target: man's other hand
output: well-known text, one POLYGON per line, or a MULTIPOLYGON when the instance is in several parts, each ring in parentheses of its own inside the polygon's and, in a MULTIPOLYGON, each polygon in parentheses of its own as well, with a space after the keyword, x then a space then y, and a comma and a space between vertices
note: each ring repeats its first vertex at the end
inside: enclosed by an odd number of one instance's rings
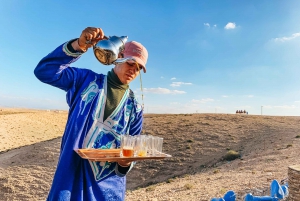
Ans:
POLYGON ((101 40, 106 39, 106 38, 102 29, 100 28, 91 27, 87 27, 87 28, 83 30, 78 40, 73 42, 72 45, 75 50, 86 52, 88 49, 89 48, 94 46, 98 42, 101 40))

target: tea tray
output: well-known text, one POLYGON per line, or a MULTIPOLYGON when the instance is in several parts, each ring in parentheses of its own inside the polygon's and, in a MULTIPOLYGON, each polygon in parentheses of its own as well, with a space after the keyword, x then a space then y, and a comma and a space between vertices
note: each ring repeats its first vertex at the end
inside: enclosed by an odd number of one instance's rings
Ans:
POLYGON ((76 149, 78 150, 74 150, 81 158, 86 159, 92 161, 102 161, 115 162, 123 160, 130 161, 135 161, 153 159, 163 159, 172 157, 172 156, 168 154, 162 153, 160 155, 152 156, 144 156, 128 157, 124 157, 120 156, 120 149, 76 149))

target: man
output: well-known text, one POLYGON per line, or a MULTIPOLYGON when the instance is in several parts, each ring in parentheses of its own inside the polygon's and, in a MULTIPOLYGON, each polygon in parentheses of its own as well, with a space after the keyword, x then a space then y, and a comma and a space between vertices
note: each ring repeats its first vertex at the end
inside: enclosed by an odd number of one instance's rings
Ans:
POLYGON ((145 47, 138 42, 132 41, 125 44, 125 50, 119 55, 124 58, 133 58, 137 63, 129 61, 122 63, 116 64, 112 70, 106 75, 96 73, 90 70, 70 67, 80 56, 99 41, 105 39, 103 30, 99 28, 88 27, 82 31, 80 37, 63 44, 41 60, 34 71, 37 78, 41 81, 66 91, 66 97, 69 108, 69 112, 68 119, 61 143, 61 150, 56 171, 54 177, 52 185, 47 200, 51 201, 80 200, 84 201, 97 200, 124 200, 126 187, 126 175, 132 167, 131 161, 124 160, 117 163, 113 162, 93 162, 80 158, 74 150, 82 148, 96 148, 107 149, 120 147, 120 136, 126 134, 137 135, 141 132, 143 119, 141 106, 136 100, 133 93, 129 88, 128 84, 137 77, 141 68, 146 73, 146 65, 148 53, 145 47))

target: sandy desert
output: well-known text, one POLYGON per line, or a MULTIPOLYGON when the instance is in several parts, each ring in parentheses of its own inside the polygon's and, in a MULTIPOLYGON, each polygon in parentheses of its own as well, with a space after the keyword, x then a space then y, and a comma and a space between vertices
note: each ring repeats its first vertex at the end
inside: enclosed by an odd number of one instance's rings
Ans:
MULTIPOLYGON (((299 153, 300 147, 300 117, 233 114, 145 114, 144 127, 142 133, 164 137, 163 151, 173 157, 162 160, 147 160, 138 162, 127 177, 127 186, 126 201, 159 201, 176 200, 207 201, 214 197, 221 197, 229 190, 235 191, 237 195, 237 200, 243 200, 243 196, 248 193, 256 195, 269 195, 270 182, 275 179, 279 181, 288 180, 288 167, 292 165, 300 165, 299 153), (240 157, 231 161, 225 160, 225 154, 231 150, 238 152, 240 157)), ((50 187, 57 162, 61 140, 68 114, 67 111, 55 111, 0 108, 0 201, 45 200, 50 187)))

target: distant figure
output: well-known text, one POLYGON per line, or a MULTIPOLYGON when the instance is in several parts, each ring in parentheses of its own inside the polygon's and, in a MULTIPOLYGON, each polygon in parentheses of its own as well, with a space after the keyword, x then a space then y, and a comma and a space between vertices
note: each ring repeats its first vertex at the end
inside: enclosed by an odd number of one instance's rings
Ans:
POLYGON ((244 110, 243 113, 246 113, 246 110, 244 110))
POLYGON ((236 114, 240 113, 238 112, 240 111, 236 110, 236 114))

